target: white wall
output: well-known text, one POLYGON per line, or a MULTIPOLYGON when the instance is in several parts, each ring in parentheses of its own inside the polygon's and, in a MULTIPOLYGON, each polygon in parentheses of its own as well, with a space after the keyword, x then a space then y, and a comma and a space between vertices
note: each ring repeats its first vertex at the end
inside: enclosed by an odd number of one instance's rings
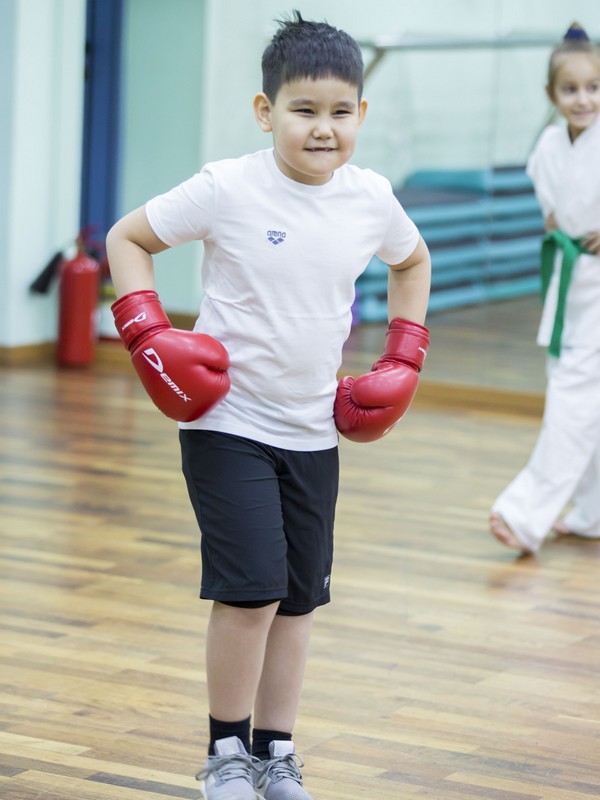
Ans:
POLYGON ((10 194, 12 129, 11 122, 13 118, 14 96, 12 89, 14 82, 14 67, 16 43, 13 38, 15 23, 16 9, 14 4, 8 0, 0 0, 0 76, 0 108, 4 109, 0 121, 0 345, 9 339, 10 321, 8 310, 8 304, 10 287, 9 264, 10 253, 9 242, 10 218, 10 194))
POLYGON ((11 347, 54 340, 56 328, 56 296, 32 296, 28 290, 29 285, 52 255, 75 238, 78 233, 82 130, 85 0, 0 0, 0 109, 0 298, 0 346, 11 347))
MULTIPOLYGON (((123 133, 120 213, 128 212, 156 194, 165 191, 197 171, 201 162, 203 128, 206 123, 203 111, 203 102, 206 54, 205 49, 204 4, 203 0, 179 0, 174 4, 165 0, 126 0, 124 5, 123 56, 123 133)), ((197 310, 201 294, 199 261, 203 252, 200 244, 191 244, 162 254, 156 261, 156 284, 164 306, 171 311, 192 312, 197 310)))

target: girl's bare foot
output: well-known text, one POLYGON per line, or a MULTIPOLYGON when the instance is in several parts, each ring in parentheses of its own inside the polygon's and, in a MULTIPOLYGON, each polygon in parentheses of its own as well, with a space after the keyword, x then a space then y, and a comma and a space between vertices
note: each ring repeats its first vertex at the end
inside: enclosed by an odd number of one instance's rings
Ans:
POLYGON ((490 529, 492 534, 499 542, 508 547, 514 549, 524 552, 532 552, 525 548, 498 512, 492 512, 490 516, 490 529))
POLYGON ((560 536, 564 536, 571 535, 572 532, 566 525, 563 521, 557 521, 553 526, 552 530, 560 536))

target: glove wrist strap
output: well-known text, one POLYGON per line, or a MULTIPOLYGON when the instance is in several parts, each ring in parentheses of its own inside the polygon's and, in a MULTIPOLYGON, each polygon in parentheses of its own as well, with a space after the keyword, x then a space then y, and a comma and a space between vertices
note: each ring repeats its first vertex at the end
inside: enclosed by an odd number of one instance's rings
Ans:
POLYGON ((141 337, 145 338, 159 330, 173 327, 164 310, 155 291, 145 290, 127 294, 112 304, 111 309, 113 313, 117 330, 126 347, 131 351, 139 342, 141 337))
POLYGON ((379 362, 390 363, 401 361, 415 368, 417 372, 421 371, 429 346, 429 332, 426 327, 417 323, 399 318, 395 318, 390 324, 387 332, 384 353, 379 362))

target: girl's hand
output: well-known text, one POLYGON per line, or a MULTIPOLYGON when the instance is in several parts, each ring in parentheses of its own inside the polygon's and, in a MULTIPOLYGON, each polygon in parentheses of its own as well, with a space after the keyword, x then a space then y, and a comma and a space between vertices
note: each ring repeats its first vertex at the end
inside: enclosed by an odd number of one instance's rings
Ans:
POLYGON ((582 238, 582 243, 588 252, 595 255, 600 255, 600 231, 596 231, 587 235, 582 238))
POLYGON ((545 217, 544 221, 544 225, 546 232, 559 229, 557 224, 553 213, 551 212, 545 217))

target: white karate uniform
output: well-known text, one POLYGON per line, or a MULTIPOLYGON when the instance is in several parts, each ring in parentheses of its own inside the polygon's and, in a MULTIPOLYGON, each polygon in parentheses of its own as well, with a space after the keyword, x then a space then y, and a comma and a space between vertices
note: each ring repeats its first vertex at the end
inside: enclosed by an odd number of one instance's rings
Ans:
MULTIPOLYGON (((496 500, 492 510, 499 513, 526 549, 536 551, 570 501, 574 505, 563 521, 572 532, 591 538, 600 537, 600 258, 583 253, 576 261, 567 296, 560 357, 548 359, 546 400, 542 429, 528 463, 496 500)), ((531 178, 544 215, 553 214, 560 230, 573 239, 600 230, 600 118, 591 126, 571 142, 566 127, 553 125, 544 130, 528 162, 527 171, 531 178)), ((537 341, 541 346, 548 347, 555 317, 562 255, 559 251, 545 301, 537 341)))

